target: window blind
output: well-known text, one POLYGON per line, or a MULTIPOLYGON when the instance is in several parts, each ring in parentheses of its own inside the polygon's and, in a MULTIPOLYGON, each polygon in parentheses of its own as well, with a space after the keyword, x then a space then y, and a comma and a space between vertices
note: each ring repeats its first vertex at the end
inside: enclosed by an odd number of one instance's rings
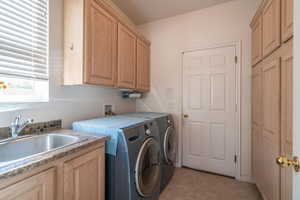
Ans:
POLYGON ((48 0, 0 0, 0 75, 6 75, 18 78, 27 78, 39 80, 48 80, 48 4, 48 0))

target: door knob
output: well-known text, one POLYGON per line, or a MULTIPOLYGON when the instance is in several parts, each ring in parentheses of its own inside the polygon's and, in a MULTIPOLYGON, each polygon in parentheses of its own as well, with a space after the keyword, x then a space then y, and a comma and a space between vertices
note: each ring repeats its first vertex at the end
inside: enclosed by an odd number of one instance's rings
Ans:
POLYGON ((293 160, 289 160, 287 157, 281 156, 277 158, 276 161, 279 166, 283 168, 287 168, 288 167, 293 166, 296 172, 300 172, 300 162, 298 158, 299 157, 294 157, 293 160))
POLYGON ((190 116, 186 114, 183 115, 184 118, 188 118, 190 116))

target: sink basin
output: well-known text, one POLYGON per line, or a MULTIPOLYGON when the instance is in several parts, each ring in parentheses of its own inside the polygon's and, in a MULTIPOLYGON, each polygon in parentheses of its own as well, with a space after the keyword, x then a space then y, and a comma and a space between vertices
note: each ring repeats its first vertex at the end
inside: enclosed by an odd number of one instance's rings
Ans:
POLYGON ((44 153, 64 147, 78 142, 79 138, 75 136, 71 136, 59 134, 47 134, 45 135, 33 136, 6 142, 0 144, 0 165, 10 162, 15 161, 39 154, 44 153))

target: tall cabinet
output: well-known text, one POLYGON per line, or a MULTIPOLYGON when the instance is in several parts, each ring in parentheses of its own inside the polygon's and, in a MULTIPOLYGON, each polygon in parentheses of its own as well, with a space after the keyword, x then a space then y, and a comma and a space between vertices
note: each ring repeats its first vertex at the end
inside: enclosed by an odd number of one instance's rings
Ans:
POLYGON ((150 42, 143 37, 137 30, 135 26, 120 10, 116 8, 111 1, 103 0, 64 0, 64 66, 64 85, 81 85, 85 84, 106 86, 127 89, 137 90, 145 92, 150 91, 150 42), (147 44, 147 50, 141 48, 141 44, 147 44))
POLYGON ((283 169, 275 163, 278 156, 285 156, 291 159, 292 155, 292 112, 293 48, 293 0, 264 0, 253 19, 251 24, 252 32, 252 171, 253 177, 262 195, 265 200, 292 200, 292 169, 287 168, 283 169))

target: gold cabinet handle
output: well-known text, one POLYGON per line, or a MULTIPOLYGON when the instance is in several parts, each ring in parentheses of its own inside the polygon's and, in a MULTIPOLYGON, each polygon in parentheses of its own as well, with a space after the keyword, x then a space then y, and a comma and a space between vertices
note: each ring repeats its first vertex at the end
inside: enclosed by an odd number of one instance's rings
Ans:
POLYGON ((186 114, 183 115, 184 118, 188 118, 190 116, 186 114))
POLYGON ((289 160, 287 157, 281 156, 277 158, 276 161, 276 162, 280 167, 285 168, 292 166, 293 166, 296 172, 300 172, 300 162, 298 158, 299 157, 294 157, 293 160, 289 160))

